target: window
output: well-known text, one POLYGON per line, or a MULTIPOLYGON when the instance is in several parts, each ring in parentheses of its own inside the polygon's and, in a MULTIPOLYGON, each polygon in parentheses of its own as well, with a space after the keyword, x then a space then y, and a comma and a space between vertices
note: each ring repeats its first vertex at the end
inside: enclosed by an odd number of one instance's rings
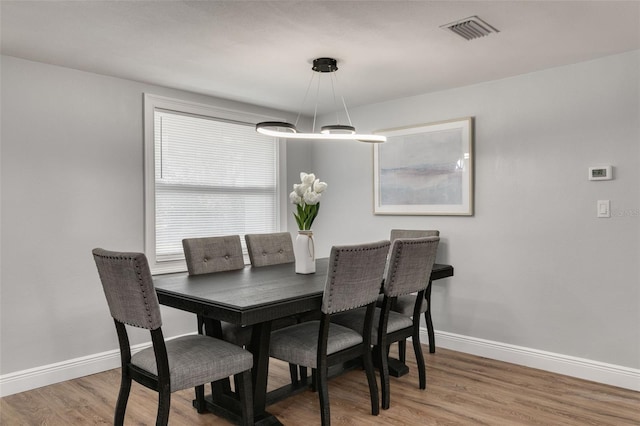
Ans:
POLYGON ((239 234, 244 245, 244 234, 274 232, 280 230, 279 178, 278 174, 279 156, 279 140, 256 133, 254 122, 264 119, 246 114, 152 96, 145 94, 145 135, 146 253, 154 272, 185 270, 182 238, 239 234))

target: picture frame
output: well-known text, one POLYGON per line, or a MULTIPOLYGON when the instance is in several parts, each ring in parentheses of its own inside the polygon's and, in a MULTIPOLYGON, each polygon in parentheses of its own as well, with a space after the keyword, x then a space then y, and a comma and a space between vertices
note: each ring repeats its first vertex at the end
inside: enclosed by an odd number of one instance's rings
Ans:
POLYGON ((374 133, 387 136, 387 142, 374 145, 374 214, 381 215, 451 215, 472 216, 474 212, 474 198, 473 117, 462 118, 415 126, 380 130, 374 133))

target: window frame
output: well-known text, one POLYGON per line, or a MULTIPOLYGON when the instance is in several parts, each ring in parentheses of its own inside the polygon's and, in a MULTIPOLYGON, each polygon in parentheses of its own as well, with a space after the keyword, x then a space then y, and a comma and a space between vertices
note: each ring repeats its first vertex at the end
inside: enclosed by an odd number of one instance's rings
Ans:
MULTIPOLYGON (((274 117, 245 112, 145 93, 144 98, 144 127, 143 131, 144 147, 144 249, 152 273, 156 274, 187 271, 185 260, 166 261, 158 262, 156 258, 156 214, 155 191, 155 151, 154 128, 154 113, 156 109, 243 123, 253 124, 263 121, 274 120, 274 117)), ((286 155, 285 142, 280 138, 277 142, 276 163, 276 220, 279 230, 287 229, 286 210, 287 203, 282 194, 286 184, 286 155)))

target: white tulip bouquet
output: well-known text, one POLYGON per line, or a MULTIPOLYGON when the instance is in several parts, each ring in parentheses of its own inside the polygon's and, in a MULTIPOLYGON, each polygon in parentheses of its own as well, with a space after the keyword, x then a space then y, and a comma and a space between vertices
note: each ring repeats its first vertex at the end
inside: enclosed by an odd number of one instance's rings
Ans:
POLYGON ((326 182, 320 182, 313 173, 309 174, 302 172, 300 175, 301 184, 293 184, 293 190, 289 196, 291 203, 297 205, 297 213, 294 214, 299 230, 310 230, 313 223, 318 213, 320 205, 320 199, 327 186, 326 182))

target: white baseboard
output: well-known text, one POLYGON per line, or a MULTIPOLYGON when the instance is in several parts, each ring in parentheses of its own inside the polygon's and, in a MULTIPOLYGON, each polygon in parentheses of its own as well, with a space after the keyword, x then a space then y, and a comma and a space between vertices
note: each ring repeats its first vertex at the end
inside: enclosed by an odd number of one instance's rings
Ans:
MULTIPOLYGON (((73 379, 101 372, 120 367, 120 354, 119 349, 109 351, 69 360, 44 366, 29 369, 7 374, 0 376, 0 397, 6 396, 73 379)), ((151 342, 137 345, 131 346, 132 354, 151 346, 151 342)))
POLYGON ((48 385, 116 368, 120 366, 120 360, 119 349, 101 353, 48 365, 15 372, 0 376, 0 397, 2 397, 48 385))
MULTIPOLYGON (((450 333, 436 331, 436 343, 439 347, 543 370, 628 389, 640 391, 640 370, 611 364, 553 353, 450 333)), ((119 350, 110 351, 16 372, 0 376, 0 397, 6 396, 112 369, 120 366, 119 350)), ((133 353, 150 346, 150 342, 131 347, 133 353)), ((427 329, 421 329, 421 342, 428 342, 427 329)))
MULTIPOLYGON (((640 391, 640 369, 636 369, 570 356, 492 341, 444 332, 436 331, 436 348, 440 347, 466 353, 547 371, 636 391, 640 391)), ((420 333, 421 342, 428 342, 427 329, 423 328, 420 333)))

